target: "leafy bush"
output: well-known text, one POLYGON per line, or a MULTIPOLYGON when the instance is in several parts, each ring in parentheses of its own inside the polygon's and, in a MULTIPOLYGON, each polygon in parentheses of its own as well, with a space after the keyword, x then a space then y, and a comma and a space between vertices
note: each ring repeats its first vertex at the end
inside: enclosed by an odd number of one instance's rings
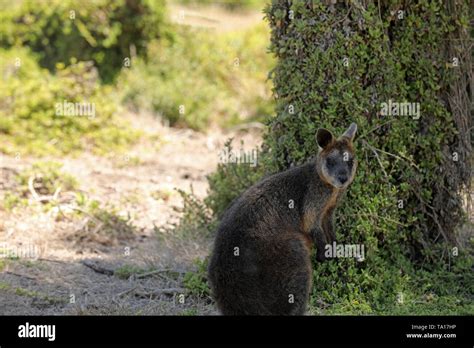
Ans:
POLYGON ((165 8, 163 0, 154 1, 142 0, 103 0, 91 1, 69 0, 52 0, 41 2, 26 0, 18 4, 8 3, 0 8, 0 46, 6 47, 19 46, 27 46, 37 53, 42 66, 54 71, 58 62, 69 64, 72 58, 81 61, 93 61, 99 69, 100 76, 106 81, 111 81, 123 66, 125 58, 131 58, 133 54, 142 54, 145 50, 148 41, 158 37, 162 34, 165 8))
POLYGON ((195 196, 193 192, 189 193, 182 190, 177 190, 183 200, 183 207, 177 209, 182 214, 178 223, 173 226, 173 234, 179 237, 188 239, 193 238, 207 237, 215 226, 215 219, 213 219, 211 212, 204 202, 195 196))
MULTIPOLYGON (((362 263, 352 259, 340 259, 316 265, 312 304, 329 303, 335 312, 370 313, 394 310, 402 293, 412 293, 406 300, 412 304, 422 296, 419 278, 430 274, 419 270, 422 263, 425 270, 431 268, 430 283, 439 282, 438 286, 428 290, 438 296, 468 296, 466 288, 445 278, 453 274, 468 285, 469 281, 464 275, 472 261, 466 250, 460 250, 460 256, 454 256, 455 231, 463 216, 460 191, 470 184, 470 174, 465 176, 465 166, 469 166, 469 132, 460 125, 469 123, 467 97, 457 104, 462 110, 458 111, 451 99, 452 89, 466 94, 467 72, 463 75, 458 71, 469 71, 469 55, 462 46, 467 34, 468 14, 467 4, 450 2, 446 5, 422 0, 416 4, 374 3, 325 5, 321 2, 285 1, 275 0, 265 9, 272 31, 270 50, 278 57, 278 63, 272 74, 277 100, 277 116, 271 120, 265 143, 271 150, 274 166, 280 170, 305 161, 316 153, 315 133, 318 127, 327 127, 339 135, 352 121, 359 124, 359 136, 355 143, 359 165, 356 178, 336 215, 338 243, 364 244, 367 257, 362 263), (382 104, 390 100, 400 102, 418 102, 420 107, 420 117, 382 116, 382 104), (452 64, 452 44, 459 56, 465 59, 457 71, 452 64), (461 154, 459 161, 454 160, 453 153, 461 154)), ((452 306, 445 311, 454 312, 452 306)))
MULTIPOLYGON (((264 159, 260 158, 257 166, 253 167, 249 164, 229 163, 219 163, 216 171, 207 176, 209 186, 209 193, 204 202, 212 211, 215 217, 219 218, 233 200, 246 190, 249 187, 255 183, 264 175, 264 171, 266 167, 264 163, 264 159)), ((231 154, 233 150, 232 143, 232 138, 226 142, 223 150, 231 154)))
POLYGON ((207 275, 208 259, 201 260, 197 258, 195 262, 196 271, 192 272, 188 272, 184 275, 183 282, 184 286, 188 291, 192 295, 200 297, 210 297, 211 291, 207 279, 207 275))
POLYGON ((243 121, 262 120, 273 112, 273 102, 269 93, 270 85, 267 81, 267 72, 273 65, 273 59, 265 51, 268 39, 268 31, 262 24, 248 30, 225 33, 210 33, 206 30, 181 27, 176 27, 173 39, 156 41, 149 45, 148 59, 134 59, 131 69, 125 70, 118 82, 123 88, 123 101, 135 109, 145 109, 160 114, 173 125, 190 127, 201 131, 211 123, 216 123, 222 126, 231 126, 243 121))
POLYGON ((0 73, 3 77, 3 82, 0 86, 0 151, 8 154, 27 153, 41 156, 48 155, 58 155, 88 150, 101 154, 120 151, 137 139, 141 133, 130 129, 126 123, 116 117, 117 108, 110 87, 101 87, 98 83, 96 69, 88 62, 79 62, 68 67, 58 64, 56 75, 52 75, 46 70, 40 68, 28 50, 24 49, 0 50, 0 73), (65 102, 90 106, 89 113, 68 115, 61 109, 65 102))

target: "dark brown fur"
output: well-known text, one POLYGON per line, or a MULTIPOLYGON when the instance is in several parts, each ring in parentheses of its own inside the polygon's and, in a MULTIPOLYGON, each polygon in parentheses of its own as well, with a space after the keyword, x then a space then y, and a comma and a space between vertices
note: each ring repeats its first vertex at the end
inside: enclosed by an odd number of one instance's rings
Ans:
POLYGON ((221 312, 226 315, 301 315, 305 313, 307 302, 312 284, 311 248, 315 243, 317 251, 316 257, 320 261, 324 260, 324 245, 334 242, 333 214, 342 194, 353 179, 355 171, 355 163, 349 167, 338 161, 344 152, 348 152, 353 159, 354 153, 352 145, 355 128, 336 141, 328 131, 318 132, 318 143, 323 147, 314 161, 268 177, 253 186, 236 199, 224 215, 217 232, 214 249, 209 268, 209 277, 214 297, 221 312), (337 164, 329 169, 326 156, 332 156, 337 164), (345 184, 340 187, 335 177, 342 178, 345 184), (290 207, 291 201, 295 202, 294 207, 290 207))

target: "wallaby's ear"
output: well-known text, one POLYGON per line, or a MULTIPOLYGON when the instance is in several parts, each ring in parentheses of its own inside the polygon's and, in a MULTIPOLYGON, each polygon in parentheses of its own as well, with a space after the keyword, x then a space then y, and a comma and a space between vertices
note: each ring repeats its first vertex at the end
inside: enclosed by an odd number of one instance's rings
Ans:
POLYGON ((316 138, 318 145, 322 148, 324 148, 333 141, 334 138, 332 134, 329 130, 323 128, 319 128, 317 132, 316 138))
POLYGON ((353 141, 354 138, 357 130, 357 124, 355 123, 351 123, 351 124, 347 130, 346 130, 342 136, 347 138, 351 141, 353 141))

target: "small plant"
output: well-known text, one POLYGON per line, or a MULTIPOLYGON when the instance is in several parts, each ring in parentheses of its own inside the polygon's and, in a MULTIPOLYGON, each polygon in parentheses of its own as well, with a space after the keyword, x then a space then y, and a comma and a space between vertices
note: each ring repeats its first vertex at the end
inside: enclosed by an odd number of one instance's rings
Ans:
POLYGON ((152 198, 156 199, 154 200, 159 200, 168 201, 171 197, 173 195, 173 191, 166 189, 159 189, 161 190, 156 190, 151 193, 152 198))
POLYGON ((15 294, 20 296, 31 297, 39 297, 39 293, 38 292, 29 290, 24 288, 19 287, 15 289, 15 294))
POLYGON ((2 272, 5 268, 7 265, 7 261, 3 259, 0 259, 0 272, 2 272))
POLYGON ((151 270, 146 269, 133 265, 124 265, 114 270, 114 275, 121 279, 128 279, 132 276, 135 275, 139 275, 147 272, 151 270))
POLYGON ((195 308, 188 308, 190 309, 186 309, 179 314, 179 315, 184 316, 195 316, 199 315, 199 311, 195 308))
POLYGON ((121 239, 127 239, 132 237, 135 231, 135 228, 132 224, 130 216, 124 217, 117 214, 116 210, 113 209, 109 210, 93 204, 88 214, 89 219, 82 229, 84 233, 91 233, 91 236, 95 235, 104 237, 106 242, 110 240, 121 239))
POLYGON ((191 272, 187 272, 184 276, 183 282, 184 286, 188 291, 192 295, 200 297, 208 297, 212 294, 207 281, 207 274, 208 260, 207 258, 203 260, 197 258, 194 264, 196 270, 191 272))
POLYGON ((20 186, 20 191, 23 197, 31 195, 42 196, 50 196, 55 194, 58 190, 65 191, 71 191, 77 189, 78 183, 76 179, 71 175, 61 171, 63 164, 56 162, 49 161, 45 162, 37 162, 30 168, 18 174, 17 179, 20 186))
POLYGON ((20 287, 14 287, 6 282, 0 282, 0 291, 3 291, 14 294, 18 296, 27 297, 34 299, 36 299, 47 302, 49 304, 63 304, 67 303, 66 299, 58 297, 53 297, 34 290, 31 290, 20 287))
POLYGON ((123 241, 132 238, 137 228, 133 225, 132 218, 129 214, 125 216, 120 215, 115 207, 104 207, 98 200, 89 200, 84 194, 78 194, 76 200, 77 208, 74 208, 75 214, 84 218, 82 225, 73 235, 78 242, 83 242, 94 241, 103 244, 115 244, 119 241, 123 241))
POLYGON ((183 238, 197 238, 208 237, 215 227, 216 221, 213 217, 211 212, 204 202, 196 197, 193 192, 187 194, 185 191, 178 189, 178 192, 183 199, 183 208, 176 209, 182 214, 178 223, 173 225, 170 229, 167 229, 168 232, 171 232, 176 236, 183 238))
POLYGON ((2 198, 2 207, 8 211, 10 211, 19 206, 27 206, 28 204, 28 199, 22 197, 16 192, 6 191, 2 198))
POLYGON ((0 247, 0 260, 3 261, 3 266, 6 266, 8 263, 8 261, 15 261, 20 259, 20 258, 15 251, 7 247, 0 247))
POLYGON ((13 290, 13 293, 19 296, 32 298, 33 299, 37 300, 44 301, 49 304, 53 305, 54 304, 63 304, 67 303, 67 300, 62 298, 56 297, 52 297, 43 293, 36 291, 27 289, 20 287, 15 288, 14 290, 9 287, 8 287, 4 289, 7 290, 13 290))
POLYGON ((119 155, 118 160, 114 161, 114 163, 115 167, 120 168, 125 168, 137 166, 141 165, 143 163, 139 156, 133 156, 123 155, 125 156, 120 156, 119 155))
MULTIPOLYGON (((216 171, 207 177, 209 185, 209 195, 205 198, 204 202, 213 212, 214 216, 219 218, 234 199, 264 176, 264 170, 265 166, 260 164, 254 167, 248 164, 226 163, 219 163, 216 171)), ((224 149, 230 153, 233 151, 232 138, 225 143, 224 149)))
POLYGON ((11 288, 10 284, 9 284, 5 282, 0 282, 0 291, 7 291, 11 289, 11 288))

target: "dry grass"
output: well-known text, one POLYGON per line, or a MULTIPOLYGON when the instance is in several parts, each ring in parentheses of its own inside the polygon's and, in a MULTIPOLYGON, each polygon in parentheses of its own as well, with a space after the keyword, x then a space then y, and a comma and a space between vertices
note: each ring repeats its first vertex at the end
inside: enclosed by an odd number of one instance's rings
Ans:
MULTIPOLYGON (((235 136, 238 142, 242 137, 249 148, 256 146, 260 135, 245 133, 222 134, 212 132, 206 135, 186 130, 176 130, 159 124, 145 116, 129 118, 153 135, 130 149, 128 155, 141 158, 127 166, 115 164, 123 158, 104 158, 85 153, 77 158, 49 158, 63 164, 62 170, 77 179, 78 187, 68 193, 60 192, 56 200, 45 203, 36 201, 30 194, 26 196, 27 203, 9 210, 0 205, 0 245, 14 251, 31 251, 35 254, 10 258, 0 266, 0 314, 51 315, 196 315, 218 314, 209 299, 189 295, 183 284, 184 273, 195 269, 195 260, 208 256, 211 238, 195 236, 188 238, 174 232, 168 227, 178 221, 183 202, 175 188, 190 192, 192 183, 194 194, 201 199, 206 195, 207 187, 206 175, 215 169, 218 159, 218 152, 228 137, 235 136), (92 262, 100 269, 113 271, 100 273, 83 263, 92 262), (90 210, 89 203, 97 200, 99 208, 90 210), (157 270, 172 270, 177 272, 159 272, 148 274, 157 270), (158 147, 152 142, 155 138, 161 139, 158 147), (180 294, 185 294, 184 303, 180 303, 180 294), (74 295, 75 302, 71 304, 71 295, 74 295), (166 233, 156 233, 160 229, 166 233)), ((0 201, 5 194, 16 190, 15 175, 29 169, 37 159, 7 157, 2 158, 1 171, 0 201)))

